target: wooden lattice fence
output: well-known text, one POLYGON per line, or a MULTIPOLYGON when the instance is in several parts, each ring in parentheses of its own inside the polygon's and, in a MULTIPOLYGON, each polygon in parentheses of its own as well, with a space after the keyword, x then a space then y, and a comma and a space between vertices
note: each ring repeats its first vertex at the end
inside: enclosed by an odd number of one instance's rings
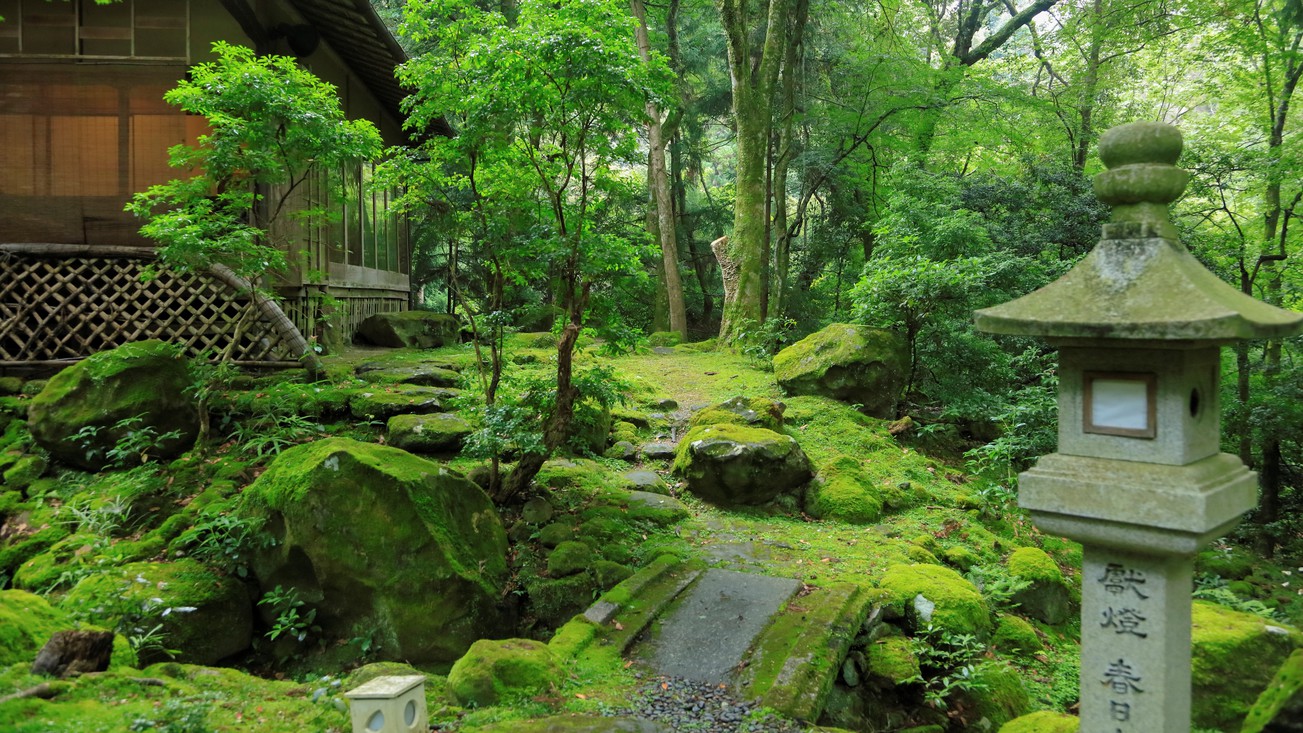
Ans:
POLYGON ((0 246, 0 366, 55 364, 79 359, 128 342, 156 338, 184 345, 191 355, 229 353, 235 362, 252 365, 283 366, 299 365, 299 354, 277 326, 264 319, 252 305, 247 290, 216 274, 183 274, 159 268, 153 277, 142 277, 156 262, 154 251, 142 248, 9 244, 0 246), (239 341, 231 349, 231 340, 236 333, 239 341))

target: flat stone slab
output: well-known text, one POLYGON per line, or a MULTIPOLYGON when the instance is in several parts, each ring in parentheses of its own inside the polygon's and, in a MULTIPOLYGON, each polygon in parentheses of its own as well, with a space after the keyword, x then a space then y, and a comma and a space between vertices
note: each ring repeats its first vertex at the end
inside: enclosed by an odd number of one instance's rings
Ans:
POLYGON ((658 673, 711 684, 727 682, 750 648, 753 642, 772 617, 800 587, 800 581, 711 568, 706 571, 686 593, 681 602, 662 620, 659 635, 648 643, 640 655, 658 673))

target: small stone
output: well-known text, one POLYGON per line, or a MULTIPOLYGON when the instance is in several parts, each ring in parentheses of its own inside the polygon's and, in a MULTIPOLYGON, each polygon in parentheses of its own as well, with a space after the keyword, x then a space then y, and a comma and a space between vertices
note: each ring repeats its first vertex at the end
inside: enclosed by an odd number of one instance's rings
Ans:
POLYGON ((648 459, 670 459, 674 457, 676 448, 675 444, 666 442, 653 442, 642 445, 641 451, 644 457, 648 459))
POLYGON ((668 398, 664 398, 653 401, 652 405, 656 410, 667 412, 678 409, 678 404, 675 400, 668 398))
POLYGON ((857 687, 860 682, 860 676, 853 659, 847 658, 842 667, 842 678, 845 684, 849 687, 857 687))
POLYGON ((522 508, 522 519, 526 522, 535 525, 541 525, 549 521, 555 515, 555 510, 545 497, 537 496, 528 500, 522 508))

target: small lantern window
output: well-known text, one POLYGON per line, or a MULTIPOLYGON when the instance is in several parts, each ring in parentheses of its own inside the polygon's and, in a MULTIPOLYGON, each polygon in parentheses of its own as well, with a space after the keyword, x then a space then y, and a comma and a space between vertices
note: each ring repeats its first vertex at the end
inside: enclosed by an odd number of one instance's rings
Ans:
POLYGON ((1151 373, 1099 372, 1085 372, 1084 379, 1083 431, 1089 433, 1153 439, 1156 435, 1156 375, 1151 373))

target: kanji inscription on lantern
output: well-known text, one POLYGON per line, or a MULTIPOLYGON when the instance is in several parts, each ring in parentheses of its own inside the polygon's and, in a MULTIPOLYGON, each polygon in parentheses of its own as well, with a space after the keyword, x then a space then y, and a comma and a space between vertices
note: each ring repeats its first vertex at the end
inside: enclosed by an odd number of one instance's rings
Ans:
POLYGON ((1122 595, 1133 592, 1139 599, 1145 600, 1150 597, 1140 589, 1145 585, 1146 581, 1144 572, 1123 565, 1119 563, 1108 563, 1105 568, 1104 575, 1098 580, 1111 595, 1122 595))

